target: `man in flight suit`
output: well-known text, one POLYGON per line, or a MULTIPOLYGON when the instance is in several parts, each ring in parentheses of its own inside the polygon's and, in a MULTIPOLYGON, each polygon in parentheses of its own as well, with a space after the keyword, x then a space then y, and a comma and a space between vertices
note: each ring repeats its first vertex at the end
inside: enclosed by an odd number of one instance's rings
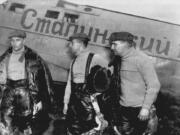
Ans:
POLYGON ((89 73, 89 71, 95 67, 100 67, 107 68, 108 66, 108 61, 106 60, 101 56, 97 54, 93 54, 87 49, 88 41, 90 40, 88 36, 86 34, 82 33, 76 33, 69 37, 69 45, 68 43, 69 51, 70 55, 74 57, 73 61, 71 64, 69 74, 65 91, 64 100, 64 106, 63 113, 68 115, 67 116, 67 120, 69 121, 68 128, 69 134, 78 135, 84 134, 94 128, 98 126, 95 120, 95 116, 97 115, 93 107, 91 98, 90 97, 92 91, 88 91, 87 84, 87 76, 89 73), (87 67, 89 67, 88 71, 87 67))

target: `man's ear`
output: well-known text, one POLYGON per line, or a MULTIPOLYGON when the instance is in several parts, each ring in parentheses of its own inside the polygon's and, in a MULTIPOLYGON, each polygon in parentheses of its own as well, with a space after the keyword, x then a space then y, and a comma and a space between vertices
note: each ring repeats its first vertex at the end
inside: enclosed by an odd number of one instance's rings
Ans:
POLYGON ((23 44, 24 46, 26 41, 24 38, 22 42, 23 44))

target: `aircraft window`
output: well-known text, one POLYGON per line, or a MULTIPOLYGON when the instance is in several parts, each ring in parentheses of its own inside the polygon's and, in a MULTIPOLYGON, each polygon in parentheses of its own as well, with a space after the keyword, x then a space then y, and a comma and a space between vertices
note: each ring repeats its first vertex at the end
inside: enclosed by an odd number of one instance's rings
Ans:
POLYGON ((87 7, 83 9, 87 12, 93 11, 92 10, 92 9, 88 7, 87 7))
POLYGON ((59 14, 59 12, 57 11, 47 10, 45 17, 56 19, 58 18, 59 14))
POLYGON ((23 4, 16 3, 12 3, 9 9, 10 11, 22 13, 25 7, 25 5, 23 4))
POLYGON ((79 16, 75 14, 65 13, 64 17, 64 21, 71 23, 77 23, 79 16))

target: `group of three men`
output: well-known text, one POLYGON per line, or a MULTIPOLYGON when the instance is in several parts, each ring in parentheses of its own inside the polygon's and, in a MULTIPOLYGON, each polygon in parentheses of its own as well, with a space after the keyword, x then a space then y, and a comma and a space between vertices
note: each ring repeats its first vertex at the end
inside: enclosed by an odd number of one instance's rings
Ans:
MULTIPOLYGON (((72 56, 73 60, 71 64, 64 97, 64 104, 63 113, 66 114, 68 134, 73 135, 87 135, 106 128, 108 124, 112 123, 115 130, 123 135, 140 135, 145 132, 153 105, 160 87, 160 85, 153 65, 147 56, 134 48, 134 37, 131 33, 125 32, 114 32, 109 38, 109 44, 114 55, 108 67, 108 61, 98 54, 93 54, 88 50, 87 46, 90 39, 85 33, 76 33, 69 37, 68 44, 69 49, 68 53, 72 56), (103 106, 99 105, 97 99, 100 95, 103 106), (112 118, 108 118, 107 113, 112 114, 112 118), (104 106, 108 107, 103 111, 104 106)), ((43 59, 29 48, 24 45, 26 33, 22 31, 14 31, 9 36, 11 47, 0 57, 1 73, 0 78, 1 84, 1 91, 3 91, 1 106, 1 122, 5 123, 6 127, 10 122, 5 118, 10 116, 14 121, 10 123, 18 127, 18 131, 26 131, 35 135, 41 135, 48 125, 49 118, 48 115, 54 95, 52 85, 52 79, 48 68, 43 59), (32 127, 30 132, 28 128, 29 124, 32 127)))

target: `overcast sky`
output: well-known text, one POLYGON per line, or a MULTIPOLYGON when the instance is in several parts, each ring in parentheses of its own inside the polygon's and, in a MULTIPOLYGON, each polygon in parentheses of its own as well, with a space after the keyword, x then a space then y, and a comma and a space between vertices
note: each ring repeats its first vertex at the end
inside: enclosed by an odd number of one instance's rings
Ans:
POLYGON ((94 6, 108 9, 122 12, 136 15, 160 20, 173 23, 180 24, 180 0, 66 0, 68 1, 83 5, 90 5, 94 6))

